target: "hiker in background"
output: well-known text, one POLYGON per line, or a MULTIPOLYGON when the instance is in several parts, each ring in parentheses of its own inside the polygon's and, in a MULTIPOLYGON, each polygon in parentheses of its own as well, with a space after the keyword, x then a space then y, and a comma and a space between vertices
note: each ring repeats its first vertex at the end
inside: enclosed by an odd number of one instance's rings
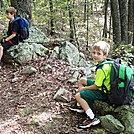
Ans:
POLYGON ((6 16, 9 20, 8 30, 7 33, 7 37, 2 37, 2 39, 0 43, 0 62, 1 64, 1 60, 3 55, 3 51, 4 51, 10 48, 10 47, 19 43, 18 33, 19 31, 19 24, 20 23, 16 22, 12 25, 12 22, 15 18, 16 13, 16 9, 14 7, 10 7, 8 8, 7 8, 6 12, 6 16))
MULTIPOLYGON (((80 79, 78 84, 79 88, 77 94, 76 92, 75 98, 77 102, 76 104, 69 107, 70 110, 78 112, 85 112, 87 115, 87 117, 85 121, 83 121, 83 123, 78 126, 81 128, 87 128, 93 125, 96 125, 100 123, 100 119, 96 117, 92 110, 92 105, 95 100, 109 101, 108 100, 107 95, 106 93, 102 91, 101 87, 103 84, 108 88, 106 89, 110 90, 110 75, 111 65, 109 64, 104 64, 102 68, 98 68, 96 72, 96 77, 95 81, 88 78, 84 77, 80 79), (105 76, 106 74, 106 79, 104 82, 105 76), (103 71, 102 69, 103 67, 103 71), (105 71, 105 75, 104 73, 105 71), (83 110, 85 111, 82 111, 83 110)), ((110 49, 110 45, 104 41, 100 41, 96 43, 95 43, 92 48, 93 48, 92 52, 92 56, 93 60, 99 64, 106 61, 106 56, 107 58, 110 49)))

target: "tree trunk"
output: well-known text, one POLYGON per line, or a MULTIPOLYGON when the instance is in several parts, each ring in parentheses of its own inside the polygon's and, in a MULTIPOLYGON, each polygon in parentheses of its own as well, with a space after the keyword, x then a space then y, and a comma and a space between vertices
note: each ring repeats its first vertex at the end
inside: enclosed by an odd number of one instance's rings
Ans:
POLYGON ((84 23, 86 20, 87 8, 87 0, 85 0, 84 5, 84 23))
POLYGON ((133 2, 134 0, 129 0, 128 11, 129 12, 128 15, 128 43, 132 43, 133 37, 133 33, 132 35, 133 31, 134 26, 132 25, 134 25, 133 20, 134 12, 133 5, 134 3, 133 2))
POLYGON ((71 43, 74 42, 74 35, 73 22, 73 18, 72 5, 70 1, 68 7, 69 14, 69 18, 70 32, 70 41, 71 43))
POLYGON ((4 5, 3 1, 1 0, 0 1, 0 7, 1 9, 4 5))
POLYGON ((31 25, 32 19, 32 7, 31 6, 32 0, 10 0, 11 2, 11 6, 15 7, 17 11, 17 15, 20 15, 28 20, 30 25, 31 25))
POLYGON ((108 9, 107 11, 108 7, 109 0, 105 0, 105 15, 104 22, 105 20, 104 24, 103 37, 107 38, 107 17, 108 9))
POLYGON ((50 18, 50 22, 51 28, 50 35, 54 35, 54 29, 55 31, 54 26, 54 16, 53 5, 53 1, 51 0, 49 0, 50 10, 50 15, 51 13, 50 18))
POLYGON ((86 46, 86 50, 88 50, 88 45, 89 33, 89 2, 87 2, 87 13, 86 17, 87 25, 87 36, 86 40, 87 44, 86 46))
POLYGON ((121 40, 123 44, 128 44, 128 0, 119 0, 119 4, 120 14, 121 30, 121 40))
MULTIPOLYGON (((133 40, 132 44, 134 47, 134 25, 133 28, 133 40)), ((133 12, 134 10, 134 0, 132 0, 133 12)), ((134 11, 133 13, 133 25, 134 23, 134 11)))
POLYGON ((118 0, 111 0, 111 13, 112 19, 113 33, 113 40, 115 44, 119 44, 121 41, 121 29, 120 18, 119 5, 118 0))

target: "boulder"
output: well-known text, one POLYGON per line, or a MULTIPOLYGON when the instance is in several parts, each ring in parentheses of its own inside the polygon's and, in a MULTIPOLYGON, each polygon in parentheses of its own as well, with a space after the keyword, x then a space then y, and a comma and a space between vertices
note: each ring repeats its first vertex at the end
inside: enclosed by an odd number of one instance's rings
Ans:
POLYGON ((122 105, 124 106, 119 107, 116 109, 115 110, 116 114, 118 114, 118 118, 122 123, 125 127, 125 129, 124 133, 127 134, 134 134, 134 105, 129 105, 131 106, 127 105, 122 105))
POLYGON ((77 66, 79 62, 79 51, 78 50, 74 45, 67 41, 66 41, 62 43, 62 46, 60 50, 59 56, 60 58, 66 60, 64 61, 70 62, 68 63, 72 66, 77 66))
POLYGON ((12 47, 5 52, 4 51, 4 55, 2 61, 7 63, 12 64, 16 63, 21 64, 26 63, 26 62, 31 60, 38 56, 45 56, 45 52, 46 54, 48 50, 49 49, 43 46, 45 45, 42 45, 42 44, 50 42, 50 39, 46 37, 44 33, 39 30, 38 28, 34 27, 30 27, 30 31, 29 38, 23 42, 21 42, 17 45, 12 46, 12 47))
POLYGON ((41 30, 36 27, 32 26, 31 28, 30 26, 29 37, 26 41, 25 39, 25 42, 32 43, 38 43, 42 44, 50 42, 50 39, 47 37, 46 36, 41 30))
POLYGON ((118 132, 117 133, 121 132, 122 131, 124 132, 122 133, 129 134, 127 133, 132 134, 134 133, 134 105, 126 105, 118 106, 118 107, 113 105, 109 105, 108 103, 101 101, 95 101, 93 105, 93 108, 94 112, 95 112, 103 117, 103 118, 100 119, 105 119, 108 121, 103 121, 102 125, 107 131, 107 128, 110 132, 114 133, 118 132), (120 129, 116 129, 119 127, 120 128, 121 126, 121 130, 120 132, 120 129), (124 126, 124 131, 123 129, 122 125, 124 126), (120 120, 121 124, 119 122, 120 120), (107 122, 106 124, 104 123, 107 122), (118 124, 113 124, 116 123, 118 124), (110 116, 107 116, 108 115, 110 116), (115 120, 116 119, 118 120, 115 120))
POLYGON ((60 88, 56 93, 53 98, 54 99, 58 101, 67 102, 71 101, 70 100, 70 96, 69 98, 70 94, 69 91, 64 88, 60 88))
POLYGON ((107 116, 102 116, 100 117, 101 121, 101 126, 105 128, 107 130, 113 133, 119 133, 124 131, 124 127, 119 120, 115 118, 111 115, 105 115, 107 116))
POLYGON ((13 46, 5 52, 2 61, 3 59, 3 63, 4 62, 11 64, 15 63, 22 64, 34 59, 35 58, 40 55, 41 56, 45 56, 45 53, 47 53, 48 49, 43 46, 43 45, 35 43, 31 44, 27 43, 18 43, 20 44, 16 45, 13 46))

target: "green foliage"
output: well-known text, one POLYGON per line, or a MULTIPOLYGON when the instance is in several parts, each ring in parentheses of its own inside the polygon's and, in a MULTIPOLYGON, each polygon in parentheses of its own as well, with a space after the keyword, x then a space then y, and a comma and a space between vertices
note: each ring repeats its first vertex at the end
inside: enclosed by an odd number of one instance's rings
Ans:
POLYGON ((25 107, 27 108, 22 108, 24 109, 20 108, 19 111, 19 115, 22 117, 28 115, 32 113, 32 109, 29 107, 25 107))
POLYGON ((134 58, 134 46, 131 45, 133 44, 129 44, 127 45, 122 44, 118 46, 112 53, 112 58, 116 58, 120 57, 123 61, 130 65, 131 65, 131 63, 134 58))
POLYGON ((98 1, 91 0, 87 0, 88 12, 86 12, 86 14, 88 13, 88 23, 86 19, 84 22, 85 10, 84 11, 85 1, 63 0, 52 0, 53 6, 53 12, 50 12, 50 5, 49 0, 41 1, 43 0, 34 0, 33 3, 32 13, 33 20, 33 24, 39 26, 44 31, 45 27, 46 28, 50 30, 51 29, 50 24, 51 18, 53 18, 55 25, 54 23, 55 34, 56 32, 56 37, 65 38, 63 39, 69 40, 70 35, 70 28, 69 19, 70 21, 69 14, 69 6, 71 6, 72 17, 74 18, 75 27, 74 31, 75 35, 74 35, 78 40, 79 43, 82 44, 82 47, 85 48, 86 41, 89 40, 90 42, 91 43, 101 38, 101 32, 99 32, 103 30, 103 24, 101 19, 100 19, 102 16, 102 14, 98 15, 100 16, 99 18, 97 17, 98 13, 95 15, 94 16, 94 11, 100 10, 104 0, 98 1), (89 28, 88 29, 88 36, 87 33, 87 23, 89 28))
MULTIPOLYGON (((5 11, 9 5, 10 4, 9 1, 6 0, 2 2, 4 4, 1 5, 0 3, 1 8, 0 6, 0 27, 3 27, 3 25, 6 29, 8 25, 8 20, 6 16, 5 11)), ((0 30, 0 37, 7 35, 6 34, 6 30, 0 30)))

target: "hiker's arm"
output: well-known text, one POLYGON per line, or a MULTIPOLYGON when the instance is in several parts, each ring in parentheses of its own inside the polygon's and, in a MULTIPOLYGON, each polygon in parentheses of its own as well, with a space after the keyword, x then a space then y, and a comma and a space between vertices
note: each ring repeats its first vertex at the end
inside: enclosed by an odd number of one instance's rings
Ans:
POLYGON ((97 87, 94 83, 94 85, 88 86, 83 87, 79 88, 79 91, 86 90, 97 90, 98 89, 98 85, 97 87))
POLYGON ((5 39, 5 41, 9 41, 10 40, 16 36, 16 33, 15 33, 11 35, 5 39))

